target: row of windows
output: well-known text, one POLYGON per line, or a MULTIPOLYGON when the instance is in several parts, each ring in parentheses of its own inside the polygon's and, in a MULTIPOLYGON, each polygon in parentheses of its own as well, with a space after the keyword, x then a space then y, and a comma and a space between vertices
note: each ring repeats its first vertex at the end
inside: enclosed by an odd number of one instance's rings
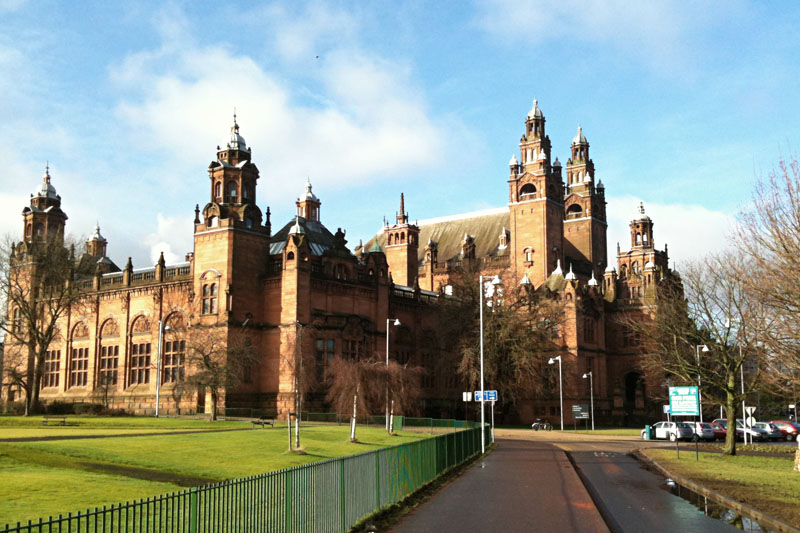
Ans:
MULTIPOLYGON (((237 190, 237 185, 234 181, 228 184, 228 196, 235 199, 238 195, 237 190)), ((222 200, 222 182, 218 182, 215 184, 214 195, 217 200, 222 200)), ((242 190, 243 199, 249 199, 249 187, 245 185, 242 190)))

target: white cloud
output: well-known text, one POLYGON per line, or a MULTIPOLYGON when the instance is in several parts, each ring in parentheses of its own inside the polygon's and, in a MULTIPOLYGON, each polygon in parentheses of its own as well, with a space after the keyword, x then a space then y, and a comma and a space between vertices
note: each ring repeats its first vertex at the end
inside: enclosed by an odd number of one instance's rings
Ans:
POLYGON ((304 78, 316 88, 305 101, 299 99, 303 89, 264 68, 250 56, 235 53, 222 44, 200 47, 175 40, 181 31, 169 31, 170 44, 155 51, 132 55, 111 70, 112 79, 130 95, 118 104, 117 115, 130 129, 131 142, 164 158, 164 164, 174 169, 162 179, 173 186, 198 169, 198 161, 208 160, 229 129, 233 107, 237 107, 241 132, 254 151, 254 160, 269 183, 268 202, 292 200, 308 176, 316 186, 334 189, 387 178, 442 161, 444 136, 441 126, 430 115, 420 89, 413 84, 411 68, 352 47, 330 50, 304 78))
POLYGON ((190 230, 192 223, 191 217, 168 216, 158 213, 157 218, 157 228, 156 232, 144 236, 142 240, 145 245, 149 247, 149 253, 152 265, 157 262, 162 251, 167 265, 185 261, 185 252, 193 249, 192 234, 190 230))
MULTIPOLYGON (((665 243, 669 245, 668 249, 671 267, 680 269, 680 265, 687 261, 701 257, 710 252, 720 251, 730 245, 729 237, 736 224, 733 214, 712 210, 696 204, 668 204, 644 201, 645 212, 654 222, 654 242, 657 249, 664 249, 665 243)), ((638 206, 642 199, 631 196, 607 197, 608 229, 608 248, 610 264, 615 264, 616 245, 618 241, 623 251, 630 249, 629 222, 639 217, 638 206)))

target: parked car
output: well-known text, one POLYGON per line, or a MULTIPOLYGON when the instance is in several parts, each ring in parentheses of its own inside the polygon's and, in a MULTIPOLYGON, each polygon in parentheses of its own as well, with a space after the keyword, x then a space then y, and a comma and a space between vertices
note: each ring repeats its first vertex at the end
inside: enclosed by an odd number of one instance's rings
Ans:
POLYGON ((767 440, 767 433, 765 430, 756 428, 744 428, 744 421, 741 419, 736 419, 736 438, 744 441, 744 435, 747 434, 749 440, 756 441, 760 441, 767 440))
MULTIPOLYGON (((654 439, 668 439, 672 441, 675 441, 679 439, 691 439, 694 434, 694 430, 690 424, 683 422, 669 422, 664 421, 656 423, 651 427, 655 435, 654 439)), ((647 438, 645 430, 642 430, 641 435, 642 439, 647 438)))
POLYGON ((783 439, 782 432, 775 425, 768 422, 757 422, 753 425, 755 430, 763 429, 767 434, 766 439, 775 441, 783 439))
POLYGON ((797 440, 797 437, 800 432, 800 424, 791 421, 779 420, 775 420, 770 422, 775 425, 776 425, 782 434, 782 438, 788 441, 797 440))
POLYGON ((698 440, 713 441, 715 438, 713 429, 711 424, 703 422, 696 422, 689 424, 693 427, 693 431, 698 440))
POLYGON ((725 440, 727 435, 727 431, 726 426, 722 425, 722 423, 716 421, 711 424, 713 431, 715 440, 725 440))

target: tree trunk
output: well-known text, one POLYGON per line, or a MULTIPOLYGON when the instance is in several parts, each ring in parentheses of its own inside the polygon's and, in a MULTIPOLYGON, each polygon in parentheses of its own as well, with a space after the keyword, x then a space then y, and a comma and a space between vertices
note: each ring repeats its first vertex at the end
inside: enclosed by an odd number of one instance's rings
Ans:
POLYGON ((217 421, 217 391, 213 389, 211 391, 211 421, 217 421))
POLYGON ((736 399, 734 391, 735 383, 735 374, 732 374, 729 378, 729 387, 726 394, 725 412, 728 423, 727 433, 723 450, 723 454, 732 455, 736 455, 736 399), (730 386, 732 381, 734 383, 730 386))
POLYGON ((354 442, 356 438, 356 428, 357 406, 357 399, 358 397, 356 393, 353 402, 353 413, 351 419, 351 429, 350 438, 351 442, 354 442))

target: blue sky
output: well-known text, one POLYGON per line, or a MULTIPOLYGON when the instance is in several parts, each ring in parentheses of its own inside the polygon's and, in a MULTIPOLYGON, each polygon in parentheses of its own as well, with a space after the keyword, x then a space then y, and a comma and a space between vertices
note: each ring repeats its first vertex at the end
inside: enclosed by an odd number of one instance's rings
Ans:
POLYGON ((271 2, 267 3, 153 2, 65 2, 0 0, 0 156, 5 162, 0 191, 0 234, 21 235, 20 211, 41 180, 46 160, 68 216, 68 232, 86 237, 98 219, 109 244, 109 254, 120 265, 131 255, 135 266, 151 266, 161 250, 174 262, 191 250, 193 206, 209 201, 207 166, 230 126, 233 107, 261 174, 257 203, 271 208, 276 231, 294 215, 294 200, 309 178, 322 202, 322 220, 330 229, 345 228, 351 246, 380 230, 383 217, 393 218, 403 191, 412 221, 500 206, 507 201, 508 160, 517 150, 525 116, 536 96, 546 117, 554 155, 565 161, 578 123, 589 140, 597 176, 606 186, 609 216, 609 251, 612 262, 616 241, 626 242, 627 224, 641 199, 655 221, 656 246, 668 241, 671 256, 679 262, 720 246, 737 212, 748 207, 753 182, 784 157, 795 154, 799 125, 800 35, 796 28, 800 6, 793 2, 670 2, 491 0, 468 2, 271 2))

